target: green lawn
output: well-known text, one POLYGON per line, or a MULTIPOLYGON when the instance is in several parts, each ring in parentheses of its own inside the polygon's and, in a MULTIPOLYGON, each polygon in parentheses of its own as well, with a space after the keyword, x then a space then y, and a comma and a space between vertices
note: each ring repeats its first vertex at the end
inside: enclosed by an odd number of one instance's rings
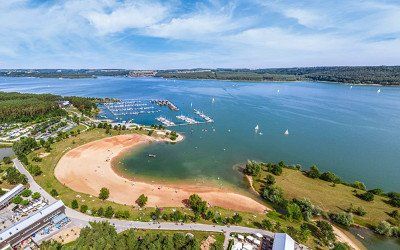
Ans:
MULTIPOLYGON (((315 205, 326 211, 333 212, 341 212, 349 208, 352 203, 354 207, 363 206, 368 213, 363 217, 354 215, 355 223, 365 226, 375 225, 380 221, 389 219, 391 217, 386 213, 393 211, 395 208, 384 202, 388 199, 377 195, 373 201, 369 202, 359 199, 353 192, 354 188, 342 184, 338 184, 334 186, 330 183, 322 180, 307 178, 301 171, 284 168, 281 176, 275 176, 277 186, 283 189, 284 195, 286 199, 299 198, 307 198, 315 205)), ((260 193, 264 183, 265 176, 268 174, 264 169, 260 175, 254 178, 253 185, 260 193)), ((365 191, 358 190, 359 194, 360 193, 365 191)))

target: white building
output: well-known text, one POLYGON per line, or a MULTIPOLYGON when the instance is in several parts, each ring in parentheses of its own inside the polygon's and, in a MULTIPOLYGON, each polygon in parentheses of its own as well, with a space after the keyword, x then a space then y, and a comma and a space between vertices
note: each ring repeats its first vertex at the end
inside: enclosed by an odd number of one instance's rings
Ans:
POLYGON ((295 248, 295 242, 288 234, 282 233, 276 233, 274 236, 274 238, 272 250, 294 250, 295 248))
POLYGON ((25 189, 23 185, 19 184, 12 189, 0 197, 0 209, 2 209, 9 205, 10 204, 12 199, 18 195, 25 189))

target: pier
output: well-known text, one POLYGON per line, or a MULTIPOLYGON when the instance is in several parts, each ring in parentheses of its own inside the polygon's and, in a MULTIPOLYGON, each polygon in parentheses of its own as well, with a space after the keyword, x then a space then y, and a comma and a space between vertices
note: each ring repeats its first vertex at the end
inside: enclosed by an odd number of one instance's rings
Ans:
POLYGON ((194 109, 195 114, 197 114, 198 115, 208 123, 211 123, 215 121, 210 117, 206 115, 202 112, 198 110, 194 109))
POLYGON ((200 122, 197 122, 197 121, 193 119, 183 115, 176 116, 177 119, 184 121, 188 124, 197 124, 200 122))
POLYGON ((167 127, 171 126, 175 126, 177 125, 173 122, 163 117, 159 117, 155 119, 160 122, 167 127))
POLYGON ((151 103, 153 103, 159 106, 166 106, 171 110, 175 111, 179 111, 179 108, 170 101, 169 100, 157 99, 156 100, 152 100, 151 103))
POLYGON ((126 100, 117 102, 109 103, 105 103, 104 106, 109 110, 111 114, 115 116, 128 115, 150 114, 156 113, 162 111, 157 109, 153 106, 149 105, 149 102, 144 101, 140 100, 126 100))

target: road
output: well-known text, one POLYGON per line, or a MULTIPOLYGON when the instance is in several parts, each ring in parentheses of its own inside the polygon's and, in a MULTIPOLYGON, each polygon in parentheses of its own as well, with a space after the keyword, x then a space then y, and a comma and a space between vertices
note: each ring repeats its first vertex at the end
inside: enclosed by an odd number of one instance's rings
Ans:
MULTIPOLYGON (((100 218, 87 215, 66 206, 66 214, 76 226, 83 227, 89 225, 89 222, 100 221, 106 221, 115 226, 116 230, 119 232, 126 230, 130 228, 139 229, 170 230, 198 231, 215 232, 221 232, 225 234, 224 248, 226 249, 228 245, 228 240, 230 233, 260 233, 273 238, 274 233, 264 230, 239 226, 225 226, 194 223, 188 223, 156 222, 151 222, 131 221, 114 219, 100 218)), ((57 200, 40 187, 18 159, 13 159, 14 165, 22 174, 26 174, 30 188, 33 192, 38 192, 47 200, 51 203, 55 202, 57 200)))

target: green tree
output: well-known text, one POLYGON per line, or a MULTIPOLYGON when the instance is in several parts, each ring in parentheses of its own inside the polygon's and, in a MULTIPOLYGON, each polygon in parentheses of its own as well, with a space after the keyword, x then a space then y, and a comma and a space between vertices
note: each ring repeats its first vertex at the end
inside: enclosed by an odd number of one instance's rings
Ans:
POLYGON ((50 192, 50 194, 54 197, 58 196, 59 195, 56 189, 52 189, 50 192))
POLYGON ((34 192, 31 197, 33 197, 31 198, 35 200, 40 198, 41 196, 42 195, 38 192, 34 192))
POLYGON ((248 161, 246 165, 244 170, 242 171, 247 175, 256 176, 260 173, 261 169, 261 168, 260 164, 254 161, 248 161))
POLYGON ((302 218, 302 212, 300 208, 297 204, 293 202, 289 202, 286 207, 286 216, 289 220, 290 221, 297 220, 301 220, 302 218))
POLYGON ((16 204, 20 204, 22 201, 23 200, 21 196, 17 195, 19 196, 14 197, 12 200, 13 203, 16 204))
POLYGON ((320 178, 321 174, 319 170, 316 165, 312 165, 314 166, 311 166, 310 170, 308 171, 307 176, 311 178, 316 179, 320 178))
POLYGON ((275 184, 276 182, 275 177, 273 175, 269 174, 268 173, 265 179, 265 183, 267 186, 271 186, 275 184))
POLYGON ((109 199, 109 190, 107 188, 103 187, 104 188, 101 188, 99 195, 99 199, 106 200, 108 197, 109 199))
POLYGON ((144 207, 146 204, 148 200, 148 197, 143 194, 141 194, 136 201, 136 202, 140 207, 144 207))
POLYGON ((389 236, 393 235, 392 234, 392 226, 386 221, 382 221, 375 227, 375 231, 379 234, 389 236))
POLYGON ((325 173, 321 174, 320 179, 324 180, 324 181, 336 183, 340 183, 340 178, 333 173, 328 171, 329 172, 323 172, 325 173))
POLYGON ((206 212, 207 208, 207 202, 202 200, 202 199, 199 195, 195 194, 191 194, 189 198, 188 203, 190 207, 196 215, 204 214, 206 212))
POLYGON ((317 229, 315 233, 317 238, 321 240, 325 245, 328 245, 335 241, 335 234, 334 234, 332 226, 327 222, 325 221, 317 221, 316 225, 317 227, 317 229))
POLYGON ((342 212, 340 213, 331 213, 329 217, 336 223, 341 225, 345 227, 349 227, 350 226, 354 223, 353 216, 351 213, 342 212))
POLYGON ((110 206, 108 206, 105 211, 104 214, 104 215, 106 218, 110 218, 114 215, 114 211, 112 207, 110 206))
POLYGON ((32 193, 32 191, 28 189, 26 189, 22 191, 21 194, 23 197, 29 197, 32 193))
POLYGON ((71 205, 72 209, 77 209, 79 206, 78 202, 75 198, 73 201, 72 199, 71 205))
POLYGON ((85 213, 87 212, 88 208, 89 207, 85 204, 82 204, 80 208, 80 212, 85 213))
POLYGON ((3 160, 4 164, 11 164, 12 162, 10 157, 3 157, 3 160))
POLYGON ((373 201, 374 199, 374 194, 368 191, 367 192, 360 194, 356 195, 361 199, 367 201, 373 201))
POLYGON ((366 190, 366 188, 365 184, 359 181, 355 181, 352 185, 353 187, 361 190, 366 190))

